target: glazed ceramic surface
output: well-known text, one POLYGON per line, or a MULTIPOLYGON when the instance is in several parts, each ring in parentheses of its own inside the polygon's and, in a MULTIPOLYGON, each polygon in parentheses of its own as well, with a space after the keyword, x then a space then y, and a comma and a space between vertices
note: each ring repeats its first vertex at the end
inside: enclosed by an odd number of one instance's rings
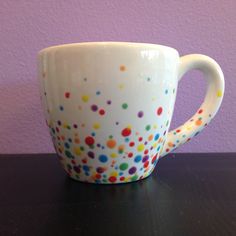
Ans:
POLYGON ((57 153, 63 167, 70 177, 82 181, 96 183, 119 183, 135 181, 149 176, 156 166, 158 159, 194 137, 209 123, 216 113, 221 103, 224 91, 224 81, 222 72, 218 64, 212 59, 203 55, 194 54, 181 57, 175 49, 163 46, 151 44, 110 42, 96 42, 63 45, 47 48, 39 52, 39 75, 41 96, 47 124, 57 153), (178 83, 182 75, 190 69, 200 69, 205 73, 208 83, 207 93, 204 102, 194 116, 183 125, 169 133, 169 129, 175 102, 178 83))

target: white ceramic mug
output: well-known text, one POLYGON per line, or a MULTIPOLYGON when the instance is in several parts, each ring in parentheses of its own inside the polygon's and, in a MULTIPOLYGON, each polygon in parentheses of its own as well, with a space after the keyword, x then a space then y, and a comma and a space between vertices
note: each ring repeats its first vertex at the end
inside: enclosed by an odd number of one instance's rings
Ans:
POLYGON ((112 42, 92 42, 56 46, 47 48, 39 52, 39 75, 41 95, 45 114, 55 148, 64 169, 74 179, 87 182, 98 183, 121 183, 135 181, 149 176, 153 171, 158 159, 194 137, 210 122, 218 110, 222 101, 224 90, 224 77, 219 65, 212 59, 204 55, 194 54, 181 57, 175 49, 160 45, 136 43, 112 42), (169 132, 169 128, 175 103, 178 82, 185 73, 192 69, 199 69, 204 73, 207 80, 207 93, 203 103, 193 117, 181 126, 169 132))

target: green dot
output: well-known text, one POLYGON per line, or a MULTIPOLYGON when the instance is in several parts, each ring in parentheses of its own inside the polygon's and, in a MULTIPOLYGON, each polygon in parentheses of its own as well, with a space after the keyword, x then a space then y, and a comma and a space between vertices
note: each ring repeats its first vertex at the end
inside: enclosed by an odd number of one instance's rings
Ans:
POLYGON ((119 166, 120 170, 124 170, 123 171, 127 169, 128 168, 128 164, 127 163, 123 163, 119 166))
POLYGON ((150 127, 152 126, 148 125, 144 128, 148 131, 152 128, 150 127))
POLYGON ((65 154, 68 158, 72 158, 73 157, 70 151, 69 150, 65 150, 65 154))
POLYGON ((138 176, 136 175, 132 176, 131 179, 132 181, 136 181, 138 178, 138 176))
POLYGON ((122 106, 123 109, 127 109, 128 108, 128 104, 127 103, 123 103, 122 106))

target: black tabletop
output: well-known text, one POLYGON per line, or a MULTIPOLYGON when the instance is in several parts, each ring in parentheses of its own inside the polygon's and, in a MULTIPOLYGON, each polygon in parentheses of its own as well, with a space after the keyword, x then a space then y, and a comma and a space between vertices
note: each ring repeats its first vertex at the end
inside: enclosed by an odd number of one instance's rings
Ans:
POLYGON ((160 160, 153 174, 147 179, 133 183, 114 185, 97 185, 77 182, 66 176, 54 154, 39 154, 35 155, 0 155, 0 236, 15 235, 96 235, 114 236, 119 235, 127 236, 172 235, 202 235, 236 235, 236 154, 172 154, 160 160))

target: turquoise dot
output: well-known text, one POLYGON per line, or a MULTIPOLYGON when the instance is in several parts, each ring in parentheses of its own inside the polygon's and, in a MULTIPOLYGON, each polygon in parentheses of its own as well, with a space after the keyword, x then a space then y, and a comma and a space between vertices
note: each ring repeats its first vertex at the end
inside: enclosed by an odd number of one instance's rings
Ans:
POLYGON ((168 94, 168 89, 166 89, 165 92, 165 94, 168 94))
POLYGON ((137 163, 141 161, 142 157, 141 155, 137 155, 134 159, 135 162, 137 163))
POLYGON ((104 163, 108 161, 108 157, 105 155, 103 154, 99 156, 100 163, 101 162, 103 162, 104 163))

